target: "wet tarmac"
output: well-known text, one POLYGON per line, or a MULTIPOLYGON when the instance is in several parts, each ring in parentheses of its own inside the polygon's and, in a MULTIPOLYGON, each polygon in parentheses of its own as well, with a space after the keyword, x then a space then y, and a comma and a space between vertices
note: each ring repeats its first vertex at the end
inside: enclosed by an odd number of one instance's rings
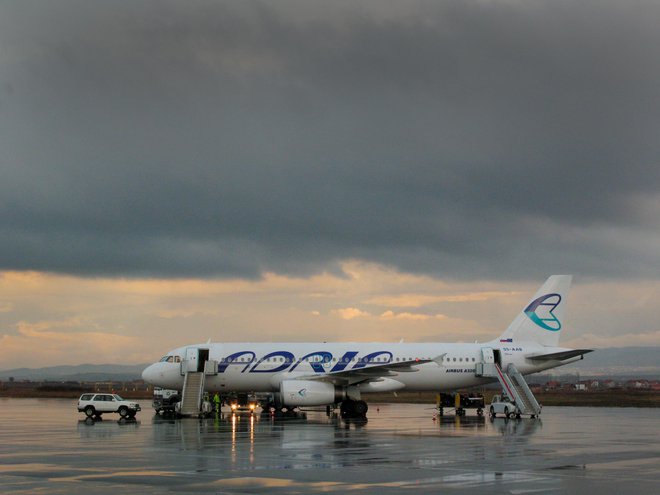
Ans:
POLYGON ((367 422, 347 422, 315 410, 287 418, 218 416, 207 419, 170 420, 153 415, 149 402, 144 402, 136 421, 118 421, 118 415, 106 415, 102 421, 85 420, 75 409, 75 401, 52 399, 0 399, 0 492, 4 494, 137 493, 271 494, 350 493, 366 494, 459 492, 466 493, 565 493, 634 494, 658 493, 660 482, 660 411, 655 409, 546 407, 540 420, 513 420, 482 418, 475 416, 434 418, 434 410, 426 405, 372 405, 367 422))

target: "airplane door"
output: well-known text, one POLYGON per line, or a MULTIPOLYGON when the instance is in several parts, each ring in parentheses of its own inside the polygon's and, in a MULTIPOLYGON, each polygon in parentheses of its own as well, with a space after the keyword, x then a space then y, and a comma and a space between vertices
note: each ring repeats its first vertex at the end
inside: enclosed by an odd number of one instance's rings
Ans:
POLYGON ((495 350, 491 348, 481 348, 481 363, 476 363, 475 370, 475 375, 480 377, 483 376, 489 377, 494 376, 496 371, 495 368, 496 359, 495 350))
POLYGON ((196 372, 198 368, 198 348, 194 347, 187 347, 186 350, 184 365, 185 372, 196 372))

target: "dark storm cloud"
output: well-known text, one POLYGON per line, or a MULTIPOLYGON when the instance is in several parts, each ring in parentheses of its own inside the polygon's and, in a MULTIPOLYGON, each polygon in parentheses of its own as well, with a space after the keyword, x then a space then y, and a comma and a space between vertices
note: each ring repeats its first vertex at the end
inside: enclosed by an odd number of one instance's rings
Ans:
POLYGON ((261 272, 307 273, 335 267, 339 260, 355 257, 443 275, 532 277, 559 271, 611 276, 658 276, 659 254, 660 58, 659 6, 658 2, 345 2, 23 2, 0 6, 0 126, 2 181, 0 185, 0 265, 6 269, 33 269, 88 274, 174 276, 259 276, 261 272))

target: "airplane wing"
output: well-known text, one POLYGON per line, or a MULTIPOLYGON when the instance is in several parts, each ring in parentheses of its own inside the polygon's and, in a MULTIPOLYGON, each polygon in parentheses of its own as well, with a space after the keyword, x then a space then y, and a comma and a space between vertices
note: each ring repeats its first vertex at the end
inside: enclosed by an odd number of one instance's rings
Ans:
POLYGON ((297 379, 322 381, 344 386, 373 381, 379 381, 383 378, 397 376, 398 373, 406 373, 420 371, 415 367, 418 365, 435 362, 440 366, 446 353, 431 359, 420 359, 390 363, 368 365, 363 368, 345 370, 320 374, 299 376, 297 379))
POLYGON ((586 353, 593 352, 593 350, 581 349, 574 349, 576 350, 571 350, 552 353, 546 354, 526 356, 526 358, 535 361, 545 361, 556 360, 561 361, 586 354, 586 353))

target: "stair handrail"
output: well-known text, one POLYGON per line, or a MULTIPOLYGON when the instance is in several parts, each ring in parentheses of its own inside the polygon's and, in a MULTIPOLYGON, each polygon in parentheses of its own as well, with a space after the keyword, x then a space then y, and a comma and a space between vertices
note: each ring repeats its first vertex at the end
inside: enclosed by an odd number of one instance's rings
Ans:
POLYGON ((541 408, 533 393, 527 384, 522 374, 517 369, 513 363, 510 363, 507 368, 507 374, 511 375, 518 384, 523 391, 529 403, 534 414, 538 414, 540 412, 541 408))

